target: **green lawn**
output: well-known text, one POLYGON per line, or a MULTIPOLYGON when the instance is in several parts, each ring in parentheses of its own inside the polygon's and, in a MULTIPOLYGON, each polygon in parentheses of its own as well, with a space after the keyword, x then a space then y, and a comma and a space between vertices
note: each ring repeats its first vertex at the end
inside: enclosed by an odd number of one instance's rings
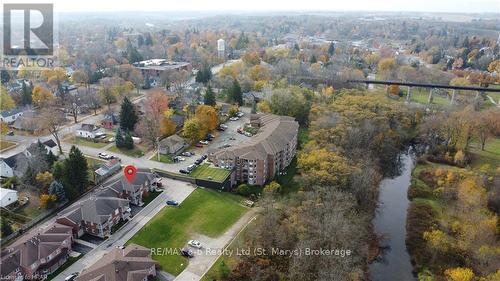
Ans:
POLYGON ((0 140, 0 151, 6 150, 14 147, 17 145, 15 142, 12 142, 4 140, 0 140))
POLYGON ((152 160, 155 161, 169 164, 174 163, 172 155, 160 154, 160 158, 158 161, 158 156, 156 153, 148 160, 152 160))
POLYGON ((135 145, 133 149, 129 149, 119 148, 115 146, 117 145, 113 145, 107 150, 109 151, 126 155, 132 157, 134 157, 138 158, 144 156, 144 151, 136 145, 135 145))
POLYGON ((500 166, 500 138, 491 138, 486 140, 485 151, 481 150, 479 142, 473 142, 471 145, 470 152, 473 156, 473 160, 472 164, 473 168, 480 168, 485 165, 489 165, 489 168, 493 170, 500 166))
MULTIPOLYGON (((64 142, 76 145, 80 145, 87 146, 95 148, 101 148, 107 145, 108 143, 104 141, 93 141, 92 139, 88 139, 75 136, 71 136, 67 137, 63 140, 64 142)), ((105 141, 106 140, 107 140, 113 136, 108 134, 107 133, 105 141)))
MULTIPOLYGON (((424 104, 428 104, 429 91, 419 90, 413 90, 411 94, 411 99, 416 102, 424 104)), ((447 98, 434 94, 433 97, 433 104, 441 105, 441 106, 449 104, 449 100, 447 98)), ((406 99, 406 96, 402 97, 406 99)))
POLYGON ((86 156, 85 157, 87 160, 88 165, 89 175, 91 182, 94 182, 94 171, 98 169, 101 165, 105 163, 105 161, 98 159, 93 158, 86 156))
POLYGON ((230 174, 231 173, 229 170, 218 168, 212 167, 211 168, 209 164, 202 164, 194 169, 190 174, 193 177, 199 179, 203 179, 207 180, 209 176, 210 177, 215 181, 219 182, 223 182, 230 174))
MULTIPOLYGON (((197 189, 178 207, 165 207, 140 230, 128 243, 135 243, 149 248, 176 249, 184 247, 188 241, 193 237, 192 233, 197 233, 211 237, 217 237, 221 235, 243 215, 247 209, 236 202, 233 198, 229 198, 226 193, 219 193, 214 191, 202 189, 197 189)), ((188 260, 180 255, 172 254, 153 255, 154 259, 159 262, 163 270, 175 275, 180 274, 188 264, 188 260)))

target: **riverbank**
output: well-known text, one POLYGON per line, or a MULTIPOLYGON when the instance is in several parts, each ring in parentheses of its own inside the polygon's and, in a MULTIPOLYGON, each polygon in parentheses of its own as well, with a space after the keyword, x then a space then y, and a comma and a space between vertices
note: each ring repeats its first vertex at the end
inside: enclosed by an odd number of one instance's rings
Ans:
MULTIPOLYGON (((481 278, 485 280, 500 280, 500 258, 498 236, 498 197, 500 189, 500 170, 494 166, 499 157, 496 151, 485 151, 477 152, 473 145, 470 155, 472 161, 462 168, 452 162, 446 164, 431 162, 436 161, 435 157, 421 157, 412 175, 411 186, 407 193, 411 202, 408 214, 406 242, 411 255, 411 260, 420 279, 429 278, 424 280, 475 280, 481 278), (462 276, 466 279, 453 279, 453 276, 462 276)), ((500 140, 496 138, 493 142, 493 148, 500 140)))

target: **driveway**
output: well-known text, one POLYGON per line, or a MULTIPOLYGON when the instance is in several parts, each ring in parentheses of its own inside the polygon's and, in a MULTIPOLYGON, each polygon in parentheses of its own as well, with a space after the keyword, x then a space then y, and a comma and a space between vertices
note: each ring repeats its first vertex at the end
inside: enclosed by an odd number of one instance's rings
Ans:
POLYGON ((180 202, 184 201, 195 189, 193 186, 187 183, 165 178, 162 181, 165 190, 145 207, 128 222, 124 225, 110 237, 65 270, 52 280, 57 281, 62 281, 73 272, 80 272, 93 264, 112 248, 123 245, 149 221, 154 216, 166 206, 165 202, 170 199, 180 202))
POLYGON ((213 265, 221 255, 222 252, 226 246, 230 244, 235 237, 252 221, 256 218, 257 209, 251 209, 223 234, 216 238, 212 238, 202 235, 194 235, 192 238, 200 241, 203 247, 202 249, 192 249, 195 255, 189 262, 189 264, 181 274, 177 276, 176 281, 189 281, 200 280, 213 265))

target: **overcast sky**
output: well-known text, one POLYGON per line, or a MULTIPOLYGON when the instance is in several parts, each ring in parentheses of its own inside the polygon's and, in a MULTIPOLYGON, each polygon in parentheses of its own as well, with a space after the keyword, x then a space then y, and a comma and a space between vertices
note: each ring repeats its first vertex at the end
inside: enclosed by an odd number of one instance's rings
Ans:
POLYGON ((239 11, 269 11, 290 10, 299 11, 303 10, 326 11, 413 11, 436 12, 464 12, 468 13, 487 12, 491 12, 500 13, 500 0, 242 0, 128 0, 33 0, 29 1, 17 0, 7 0, 1 2, 31 2, 54 3, 56 11, 132 11, 136 10, 145 11, 239 11))

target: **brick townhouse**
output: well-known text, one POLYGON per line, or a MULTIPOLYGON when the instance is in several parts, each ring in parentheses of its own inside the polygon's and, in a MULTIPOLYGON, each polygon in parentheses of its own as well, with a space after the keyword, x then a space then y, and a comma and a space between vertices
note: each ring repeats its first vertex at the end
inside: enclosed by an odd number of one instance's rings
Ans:
POLYGON ((156 174, 151 172, 138 170, 135 178, 131 183, 123 176, 109 185, 102 191, 97 195, 100 196, 117 197, 130 200, 130 203, 134 205, 141 206, 143 205, 143 197, 147 196, 147 193, 154 190, 156 186, 160 179, 156 174))

